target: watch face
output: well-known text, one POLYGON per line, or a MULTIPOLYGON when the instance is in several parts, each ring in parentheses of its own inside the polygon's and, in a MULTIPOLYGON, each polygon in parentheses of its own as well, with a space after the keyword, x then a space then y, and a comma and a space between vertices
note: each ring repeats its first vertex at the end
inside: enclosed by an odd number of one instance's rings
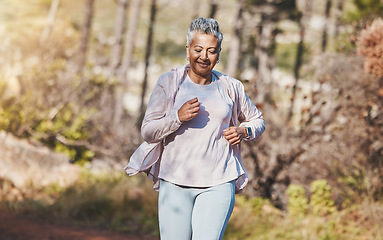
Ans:
POLYGON ((247 130, 247 134, 249 137, 252 136, 252 132, 250 127, 247 127, 246 130, 247 130))

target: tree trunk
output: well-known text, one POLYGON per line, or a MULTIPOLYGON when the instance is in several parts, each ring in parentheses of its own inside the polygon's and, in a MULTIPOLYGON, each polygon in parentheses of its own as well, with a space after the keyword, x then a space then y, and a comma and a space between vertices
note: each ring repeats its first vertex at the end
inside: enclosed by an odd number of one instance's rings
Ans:
POLYGON ((124 112, 123 101, 124 92, 125 92, 128 86, 128 79, 127 77, 131 63, 135 40, 136 40, 136 31, 139 19, 140 10, 141 6, 141 0, 134 0, 131 7, 130 13, 128 30, 126 35, 125 46, 125 50, 121 66, 118 74, 120 85, 115 92, 115 101, 113 122, 115 127, 117 128, 122 118, 124 112))
POLYGON ((49 36, 53 27, 56 15, 58 9, 60 4, 60 0, 53 0, 51 4, 51 5, 48 16, 47 24, 40 38, 40 43, 43 43, 49 36))
POLYGON ((329 20, 331 5, 331 0, 326 0, 325 15, 325 22, 323 30, 322 39, 322 43, 321 47, 322 53, 326 51, 328 40, 328 30, 329 20))
POLYGON ((146 52, 145 59, 145 72, 144 79, 142 85, 141 103, 140 110, 140 118, 138 122, 139 127, 139 129, 141 124, 145 113, 145 99, 147 87, 148 75, 149 61, 151 54, 152 43, 153 35, 153 31, 156 13, 156 0, 152 0, 151 3, 150 21, 149 24, 147 42, 146 52))
POLYGON ((269 65, 269 55, 268 51, 270 47, 271 43, 271 38, 276 26, 274 22, 269 19, 269 17, 264 15, 261 24, 259 39, 255 52, 256 59, 258 60, 258 64, 256 78, 254 84, 255 84, 256 94, 255 103, 262 106, 265 102, 266 89, 265 85, 271 82, 271 71, 269 65))
POLYGON ((140 11, 142 5, 142 1, 140 0, 134 0, 131 6, 128 29, 126 36, 125 45, 125 50, 124 54, 121 68, 120 73, 120 81, 122 82, 124 90, 128 85, 128 81, 127 76, 128 75, 131 64, 132 56, 136 38, 136 34, 137 26, 139 21, 140 11))
POLYGON ((211 18, 215 18, 216 12, 217 12, 218 4, 218 0, 211 0, 210 3, 210 12, 209 17, 211 18))
POLYGON ((94 11, 94 4, 95 0, 86 0, 85 11, 85 18, 81 33, 81 37, 80 44, 78 59, 78 67, 77 71, 78 73, 82 73, 83 72, 86 61, 89 42, 91 32, 92 22, 94 11))
MULTIPOLYGON (((128 0, 119 0, 117 10, 115 30, 115 43, 113 47, 110 61, 109 70, 109 76, 116 76, 117 71, 121 64, 122 49, 123 43, 123 37, 125 32, 126 20, 126 14, 128 6, 128 0)), ((123 84, 119 84, 114 87, 113 96, 114 94, 114 105, 113 120, 113 124, 114 130, 118 132, 119 124, 122 118, 124 110, 123 107, 123 84)))
POLYGON ((110 76, 115 76, 117 70, 121 62, 121 55, 123 42, 123 38, 125 30, 126 22, 126 14, 128 6, 128 0, 119 0, 118 2, 116 18, 115 29, 114 38, 115 36, 115 42, 113 46, 110 60, 109 67, 110 76))
POLYGON ((341 18, 343 10, 343 6, 344 0, 338 0, 336 16, 335 25, 335 38, 338 37, 339 33, 339 29, 341 24, 341 18))
POLYGON ((242 31, 244 23, 243 22, 243 9, 245 1, 246 0, 238 0, 238 4, 237 15, 235 21, 233 38, 231 41, 230 51, 228 56, 227 69, 227 74, 230 76, 237 77, 237 71, 241 49, 242 35, 242 31))
POLYGON ((301 14, 298 24, 299 26, 300 32, 299 36, 300 36, 299 42, 297 48, 296 60, 294 68, 294 84, 292 88, 291 102, 290 105, 289 111, 287 116, 286 123, 289 123, 292 117, 295 103, 297 85, 299 80, 300 74, 300 69, 302 65, 302 61, 304 50, 304 43, 306 30, 305 25, 308 20, 308 17, 311 11, 312 4, 312 0, 306 0, 305 8, 301 14))

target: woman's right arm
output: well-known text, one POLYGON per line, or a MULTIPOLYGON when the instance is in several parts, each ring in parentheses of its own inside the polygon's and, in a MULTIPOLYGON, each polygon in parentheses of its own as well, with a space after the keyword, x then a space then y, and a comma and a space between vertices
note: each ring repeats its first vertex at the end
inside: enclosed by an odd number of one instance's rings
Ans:
POLYGON ((172 104, 173 99, 166 95, 165 87, 161 84, 160 78, 154 89, 150 98, 142 125, 141 129, 141 133, 145 141, 149 143, 161 142, 164 138, 179 128, 181 124, 181 122, 178 117, 178 112, 176 109, 172 109, 168 114, 167 109, 169 104, 172 104))

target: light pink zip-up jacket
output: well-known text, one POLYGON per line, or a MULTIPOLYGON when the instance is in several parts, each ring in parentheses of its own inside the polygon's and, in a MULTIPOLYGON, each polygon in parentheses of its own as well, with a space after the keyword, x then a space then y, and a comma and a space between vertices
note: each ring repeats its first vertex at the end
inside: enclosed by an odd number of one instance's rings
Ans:
MULTIPOLYGON (((163 140, 169 135, 178 129, 182 123, 178 120, 178 109, 173 108, 175 99, 182 81, 190 68, 189 63, 187 65, 174 69, 160 76, 150 98, 142 125, 141 129, 141 133, 145 141, 140 146, 133 154, 130 158, 129 164, 125 168, 126 172, 131 176, 141 172, 146 172, 148 176, 154 183, 154 189, 158 190, 159 184, 158 178, 160 161, 163 148, 163 140)), ((265 122, 261 113, 252 102, 245 93, 243 84, 239 81, 226 75, 213 71, 220 82, 221 80, 225 89, 219 89, 220 94, 228 94, 233 103, 232 115, 230 123, 231 126, 251 127, 253 135, 244 141, 253 141, 259 138, 265 130, 265 122)), ((236 181, 236 193, 242 192, 248 181, 247 173, 241 162, 240 145, 231 146, 241 168, 238 179, 236 181)))

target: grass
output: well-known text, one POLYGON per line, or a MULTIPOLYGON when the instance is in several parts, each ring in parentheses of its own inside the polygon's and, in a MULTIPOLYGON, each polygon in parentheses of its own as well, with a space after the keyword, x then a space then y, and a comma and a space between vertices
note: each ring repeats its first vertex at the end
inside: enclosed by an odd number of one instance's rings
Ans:
MULTIPOLYGON (((158 194, 152 188, 151 182, 142 174, 132 177, 128 177, 123 173, 95 175, 85 170, 81 178, 73 185, 67 188, 61 188, 56 185, 52 185, 43 189, 34 189, 24 201, 14 202, 0 201, 0 207, 23 214, 28 214, 56 222, 69 222, 76 224, 109 229, 113 231, 158 236, 157 209, 157 200, 158 194)), ((224 240, 245 240, 249 239, 266 240, 334 240, 338 239, 357 240, 371 239, 382 240, 383 214, 383 203, 371 201, 366 198, 361 202, 350 205, 343 209, 338 209, 325 215, 319 215, 309 210, 303 215, 290 214, 273 207, 268 200, 256 197, 248 199, 238 194, 233 214, 228 225, 224 240)))
POLYGON ((364 202, 342 210, 338 210, 330 215, 324 216, 319 216, 309 213, 303 217, 295 217, 276 209, 267 201, 263 203, 261 211, 255 214, 250 204, 251 199, 238 201, 232 217, 229 222, 225 237, 226 240, 244 240, 248 239, 267 240, 336 240, 340 239, 355 240, 371 239, 378 240, 383 239, 381 229, 383 225, 383 218, 378 219, 371 214, 371 208, 376 212, 383 212, 383 204, 378 202, 372 203, 364 202))
POLYGON ((138 175, 134 177, 128 177, 123 173, 95 175, 85 170, 82 175, 75 184, 64 189, 54 185, 41 189, 35 189, 32 195, 20 202, 10 202, 2 201, 0 207, 22 214, 29 214, 52 221, 61 222, 70 222, 74 224, 110 229, 114 231, 130 233, 144 233, 147 235, 158 235, 157 218, 157 194, 152 188, 151 184, 144 175, 138 175))

